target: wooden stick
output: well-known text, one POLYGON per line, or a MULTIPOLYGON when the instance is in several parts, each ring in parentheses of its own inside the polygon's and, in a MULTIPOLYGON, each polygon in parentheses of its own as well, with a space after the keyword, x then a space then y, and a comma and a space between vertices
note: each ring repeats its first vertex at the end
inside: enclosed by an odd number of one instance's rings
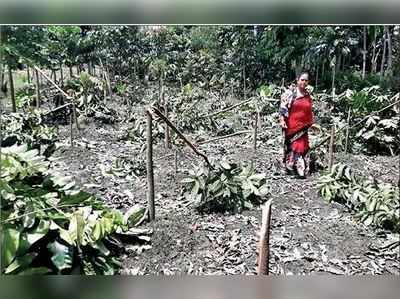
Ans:
POLYGON ((247 130, 243 131, 240 131, 230 134, 222 136, 221 136, 207 140, 196 143, 199 145, 201 145, 215 141, 232 137, 243 134, 251 133, 253 131, 251 130, 247 130))
POLYGON ((52 80, 41 70, 36 66, 35 65, 33 66, 35 70, 36 70, 46 79, 52 84, 53 84, 55 88, 61 92, 61 93, 65 95, 67 99, 71 99, 71 97, 63 90, 52 80))
POLYGON ((171 129, 192 149, 195 153, 203 158, 210 168, 212 168, 211 164, 208 159, 207 156, 197 150, 195 146, 175 127, 156 107, 153 106, 148 109, 149 113, 151 113, 153 112, 165 122, 166 122, 171 129))
POLYGON ((40 89, 39 78, 39 74, 37 70, 35 68, 35 77, 36 93, 36 107, 39 108, 40 106, 40 100, 41 102, 40 93, 40 89))
POLYGON ((260 232, 259 251, 258 261, 257 274, 260 275, 269 275, 269 246, 270 228, 271 214, 271 210, 272 198, 264 204, 262 211, 262 223, 260 232))
POLYGON ((350 121, 351 113, 351 108, 349 108, 348 113, 347 123, 346 132, 345 143, 345 147, 344 152, 347 153, 348 146, 349 130, 350 121))
POLYGON ((61 110, 71 105, 74 105, 71 103, 67 103, 63 105, 56 108, 55 109, 44 112, 43 115, 47 115, 51 113, 56 112, 56 111, 61 110))
POLYGON ((256 155, 257 145, 257 137, 258 121, 258 116, 259 116, 257 112, 255 115, 254 125, 253 138, 253 145, 254 155, 256 155))
POLYGON ((254 98, 249 98, 251 99, 248 99, 232 106, 228 107, 216 112, 206 115, 201 115, 197 118, 205 118, 210 117, 226 112, 243 105, 248 103, 254 100, 254 98))
POLYGON ((174 154, 174 166, 175 178, 177 177, 178 171, 178 151, 179 150, 175 149, 174 154))
POLYGON ((329 147, 329 173, 332 169, 334 157, 334 152, 333 147, 334 149, 335 130, 335 125, 333 124, 331 128, 330 142, 329 147))
POLYGON ((12 107, 12 111, 15 113, 17 111, 16 104, 15 92, 14 87, 14 83, 12 71, 10 64, 8 67, 8 71, 10 87, 10 91, 12 107))
POLYGON ((80 131, 80 129, 77 117, 76 106, 72 98, 72 106, 73 110, 74 118, 76 125, 77 130, 80 131))
MULTIPOLYGON (((167 124, 165 124, 165 148, 168 149, 170 148, 170 139, 169 128, 167 124)), ((166 99, 164 99, 164 112, 166 117, 168 118, 168 104, 166 99)), ((164 98, 164 95, 163 96, 164 98)))
POLYGON ((149 216, 149 220, 152 221, 155 219, 155 215, 154 192, 154 186, 153 163, 153 159, 152 136, 152 116, 150 112, 146 110, 147 122, 146 138, 147 144, 147 165, 146 163, 147 171, 147 175, 148 191, 147 196, 149 216))
POLYGON ((72 110, 70 113, 70 146, 73 147, 73 119, 72 110))

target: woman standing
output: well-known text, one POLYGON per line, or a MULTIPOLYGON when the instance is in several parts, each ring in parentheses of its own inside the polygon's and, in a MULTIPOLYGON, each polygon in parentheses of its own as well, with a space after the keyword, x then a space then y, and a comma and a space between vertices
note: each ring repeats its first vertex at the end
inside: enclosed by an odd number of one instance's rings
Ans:
POLYGON ((310 147, 309 146, 308 130, 313 123, 314 122, 312 110, 312 100, 306 89, 309 81, 309 75, 307 72, 303 72, 296 78, 297 86, 293 86, 286 91, 281 97, 280 114, 280 124, 284 132, 285 139, 284 162, 286 171, 291 174, 293 174, 295 169, 299 177, 303 178, 309 173, 309 157, 308 152, 310 147))

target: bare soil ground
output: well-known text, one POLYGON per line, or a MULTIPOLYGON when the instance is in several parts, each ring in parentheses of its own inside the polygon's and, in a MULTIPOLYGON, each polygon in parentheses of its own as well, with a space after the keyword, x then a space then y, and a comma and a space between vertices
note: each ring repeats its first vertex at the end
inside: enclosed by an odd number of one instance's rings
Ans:
MULTIPOLYGON (((271 249, 270 270, 272 274, 400 274, 399 249, 381 248, 394 241, 390 232, 370 228, 356 222, 350 211, 338 204, 326 204, 316 190, 316 182, 321 173, 315 173, 303 180, 281 174, 278 166, 279 150, 276 145, 260 142, 255 160, 257 172, 266 172, 273 200, 270 243, 271 249)), ((126 252, 122 258, 123 263, 121 274, 250 274, 256 274, 256 252, 261 215, 260 207, 236 215, 224 214, 199 214, 193 205, 182 196, 180 181, 191 164, 201 161, 186 148, 179 153, 179 171, 176 178, 174 173, 173 150, 165 150, 160 141, 155 146, 155 154, 156 221, 142 225, 153 229, 150 244, 136 245, 126 244, 126 252)), ((112 207, 125 210, 135 204, 146 206, 146 173, 119 177, 102 175, 101 167, 111 166, 116 157, 126 162, 144 157, 137 142, 120 138, 127 131, 127 125, 119 122, 109 126, 92 120, 80 133, 73 148, 69 146, 69 126, 60 126, 61 143, 54 156, 53 167, 61 169, 74 178, 82 187, 99 195, 112 207)), ((384 181, 397 184, 399 173, 399 157, 350 155, 338 154, 336 159, 349 164, 357 172, 365 176, 372 175, 384 181)), ((201 146, 201 150, 214 160, 226 156, 235 161, 249 161, 253 156, 250 139, 239 136, 201 146)), ((115 103, 115 109, 123 109, 119 103, 115 103)))

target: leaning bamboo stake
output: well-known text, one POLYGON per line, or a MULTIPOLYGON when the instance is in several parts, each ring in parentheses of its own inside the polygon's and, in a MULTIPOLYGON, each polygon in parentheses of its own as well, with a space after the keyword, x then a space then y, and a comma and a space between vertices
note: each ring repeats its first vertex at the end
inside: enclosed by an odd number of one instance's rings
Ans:
POLYGON ((330 140, 329 149, 329 173, 332 169, 334 157, 334 147, 335 131, 335 127, 333 123, 331 130, 330 140))
POLYGON ((345 147, 344 152, 347 153, 348 146, 349 130, 350 122, 351 112, 351 108, 349 108, 348 113, 347 123, 345 139, 345 147))
POLYGON ((222 113, 227 112, 233 109, 248 103, 255 99, 253 98, 249 98, 251 99, 248 99, 232 106, 228 107, 216 112, 206 115, 201 115, 197 118, 205 118, 214 116, 222 113))
POLYGON ((252 130, 247 130, 243 131, 240 131, 230 134, 222 136, 221 136, 207 140, 196 143, 199 145, 201 145, 212 142, 219 140, 228 138, 233 137, 239 135, 245 134, 252 133, 252 130))
POLYGON ((272 198, 264 204, 262 211, 262 223, 260 233, 260 239, 258 248, 259 250, 258 262, 257 273, 259 275, 269 275, 269 252, 270 254, 269 248, 270 230, 271 214, 271 210, 272 198))
POLYGON ((150 112, 146 110, 147 122, 146 138, 147 144, 147 165, 146 163, 147 171, 147 175, 148 191, 147 196, 149 216, 149 220, 152 221, 155 219, 155 215, 154 192, 154 186, 153 163, 153 159, 152 136, 152 116, 150 112))
POLYGON ((210 168, 212 168, 212 166, 208 159, 206 155, 198 151, 198 149, 181 133, 160 111, 155 107, 153 106, 148 109, 149 113, 153 112, 159 117, 166 123, 168 124, 168 125, 176 134, 178 136, 198 155, 202 157, 210 168))

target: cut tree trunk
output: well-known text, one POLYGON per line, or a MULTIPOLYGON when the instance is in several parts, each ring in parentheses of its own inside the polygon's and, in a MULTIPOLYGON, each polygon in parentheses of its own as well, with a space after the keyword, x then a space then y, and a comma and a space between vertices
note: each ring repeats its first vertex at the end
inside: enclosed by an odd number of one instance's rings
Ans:
POLYGON ((16 100, 15 95, 14 84, 12 70, 10 66, 8 66, 8 71, 10 87, 10 91, 12 107, 12 111, 15 112, 16 112, 16 100))
POLYGON ((147 196, 149 216, 149 220, 152 221, 155 219, 155 215, 154 192, 154 186, 153 163, 153 159, 152 136, 152 117, 150 112, 146 110, 147 124, 146 136, 147 144, 147 165, 146 163, 147 171, 147 177, 148 191, 147 196))
POLYGON ((269 275, 269 259, 270 253, 269 246, 270 232, 271 210, 272 198, 265 203, 262 209, 262 223, 260 233, 260 239, 258 247, 259 253, 258 257, 258 261, 257 274, 260 275, 269 275))

